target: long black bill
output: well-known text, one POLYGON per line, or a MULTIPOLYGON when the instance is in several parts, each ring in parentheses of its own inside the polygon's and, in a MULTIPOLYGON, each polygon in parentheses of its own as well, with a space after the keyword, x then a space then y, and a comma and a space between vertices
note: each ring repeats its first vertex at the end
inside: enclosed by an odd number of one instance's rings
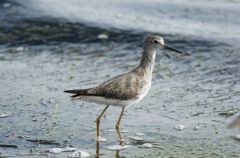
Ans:
POLYGON ((175 49, 168 46, 164 45, 164 49, 165 48, 169 50, 174 51, 181 54, 186 55, 190 55, 187 53, 185 53, 181 51, 175 49))

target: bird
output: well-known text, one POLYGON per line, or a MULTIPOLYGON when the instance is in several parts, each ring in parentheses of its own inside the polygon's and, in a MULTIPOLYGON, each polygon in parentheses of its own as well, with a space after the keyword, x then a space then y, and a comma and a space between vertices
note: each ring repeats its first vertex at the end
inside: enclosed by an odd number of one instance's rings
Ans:
POLYGON ((228 126, 230 128, 234 128, 238 127, 239 129, 240 125, 240 115, 236 117, 228 126))
POLYGON ((184 55, 190 55, 169 46, 165 44, 164 39, 160 35, 154 34, 150 34, 145 38, 142 55, 140 62, 135 68, 128 72, 117 76, 113 77, 97 86, 89 88, 84 89, 80 89, 66 90, 64 92, 73 94, 71 97, 75 100, 79 100, 101 104, 105 105, 105 107, 99 115, 96 120, 96 141, 99 142, 100 140, 100 122, 102 117, 106 111, 110 106, 118 106, 122 108, 120 115, 116 124, 116 129, 120 142, 125 142, 120 130, 120 123, 125 110, 127 106, 140 102, 147 94, 151 86, 152 79, 152 75, 154 67, 155 59, 157 50, 161 48, 167 49, 184 55))

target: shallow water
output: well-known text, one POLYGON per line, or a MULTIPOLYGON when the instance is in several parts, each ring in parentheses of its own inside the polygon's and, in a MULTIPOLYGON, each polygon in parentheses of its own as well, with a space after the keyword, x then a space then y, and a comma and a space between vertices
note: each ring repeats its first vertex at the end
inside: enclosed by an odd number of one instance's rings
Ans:
MULTIPOLYGON (((19 148, 0 148, 0 157, 8 156, 17 157, 66 157, 70 153, 51 154, 45 151, 59 145, 46 145, 34 143, 26 140, 31 139, 53 140, 62 145, 71 145, 87 151, 92 155, 99 154, 99 157, 214 157, 240 157, 239 142, 231 138, 235 133, 226 127, 231 119, 227 112, 231 110, 233 114, 239 113, 240 89, 239 83, 240 71, 240 47, 234 41, 214 39, 206 37, 196 38, 197 33, 192 35, 185 33, 177 34, 159 31, 159 33, 164 35, 166 42, 181 50, 187 50, 192 56, 180 56, 162 49, 157 55, 153 78, 152 88, 146 98, 137 105, 128 108, 122 122, 122 129, 129 131, 123 134, 131 147, 120 152, 108 150, 106 146, 118 144, 116 134, 113 130, 120 111, 118 107, 110 107, 101 123, 101 136, 108 139, 107 143, 102 141, 98 147, 95 142, 95 119, 104 106, 82 102, 72 102, 68 94, 64 94, 62 90, 74 88, 84 88, 94 86, 108 78, 127 71, 135 67, 141 57, 142 41, 149 31, 123 29, 112 29, 108 27, 99 26, 48 17, 20 18, 16 15, 8 13, 17 9, 21 9, 22 5, 11 3, 12 7, 1 12, 1 18, 6 19, 5 14, 14 17, 13 21, 8 20, 1 24, 0 43, 0 114, 5 113, 10 116, 0 119, 0 144, 15 144, 19 148), (140 132, 144 134, 144 141, 134 142, 128 137, 140 132), (141 145, 147 142, 154 144, 154 148, 142 148, 141 145), (106 34, 110 37, 106 40, 96 38, 100 34, 106 34), (178 125, 184 125, 185 129, 181 131, 174 129, 178 125)), ((224 5, 224 1, 218 5, 224 5)))

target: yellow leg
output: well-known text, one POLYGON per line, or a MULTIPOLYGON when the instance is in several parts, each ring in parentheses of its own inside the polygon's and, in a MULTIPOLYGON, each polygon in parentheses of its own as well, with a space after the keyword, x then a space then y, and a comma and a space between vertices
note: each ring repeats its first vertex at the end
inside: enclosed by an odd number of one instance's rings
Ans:
POLYGON ((117 132, 120 139, 120 141, 121 143, 125 141, 122 136, 120 130, 120 122, 122 118, 125 108, 123 106, 121 113, 117 122, 116 127, 117 132))
POLYGON ((100 122, 101 118, 107 109, 108 109, 109 105, 108 104, 97 118, 96 121, 96 128, 97 132, 96 130, 97 136, 96 141, 99 141, 99 135, 100 131, 99 130, 100 122))

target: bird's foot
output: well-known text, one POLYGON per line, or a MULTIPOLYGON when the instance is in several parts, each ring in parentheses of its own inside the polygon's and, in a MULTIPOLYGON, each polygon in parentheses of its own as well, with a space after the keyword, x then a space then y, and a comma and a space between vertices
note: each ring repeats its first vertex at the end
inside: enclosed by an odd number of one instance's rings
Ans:
POLYGON ((123 138, 119 140, 120 144, 121 145, 125 145, 125 138, 124 140, 123 138))

